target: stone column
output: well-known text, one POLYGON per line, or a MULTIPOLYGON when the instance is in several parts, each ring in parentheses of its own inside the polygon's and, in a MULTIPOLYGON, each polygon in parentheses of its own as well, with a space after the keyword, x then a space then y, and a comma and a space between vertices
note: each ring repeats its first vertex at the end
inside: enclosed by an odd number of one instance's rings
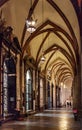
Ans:
POLYGON ((77 108, 79 110, 81 107, 81 73, 80 64, 80 60, 77 67, 77 72, 74 78, 73 85, 73 108, 77 108))
POLYGON ((19 56, 19 87, 18 85, 19 89, 20 93, 19 92, 20 96, 20 111, 22 111, 23 104, 22 99, 23 95, 22 94, 22 79, 24 75, 22 72, 23 61, 21 56, 19 56))
POLYGON ((17 98, 16 102, 17 104, 16 105, 18 106, 16 106, 19 110, 20 108, 20 104, 21 100, 20 95, 20 56, 18 54, 17 58, 16 69, 16 76, 17 74, 16 83, 16 100, 17 98))
POLYGON ((39 101, 38 96, 39 98, 38 91, 38 77, 39 79, 38 74, 38 70, 36 70, 35 77, 35 110, 38 110, 38 106, 39 108, 38 103, 38 99, 39 101))
POLYGON ((33 70, 33 109, 35 112, 35 70, 33 70))
POLYGON ((44 82, 43 86, 44 84, 43 89, 44 101, 44 109, 46 109, 46 77, 44 77, 44 82))
POLYGON ((80 56, 81 60, 80 64, 81 62, 81 97, 80 95, 81 102, 80 113, 79 111, 80 116, 81 126, 82 129, 82 34, 81 36, 81 54, 80 52, 81 56, 80 54, 81 58, 80 56))
POLYGON ((48 81, 46 79, 46 110, 48 107, 48 81))
POLYGON ((2 108, 1 103, 1 86, 2 88, 1 83, 2 85, 1 81, 2 83, 1 76, 1 67, 2 69, 1 62, 1 57, 2 53, 1 55, 2 42, 2 37, 0 35, 0 115, 1 113, 1 106, 2 108))
MULTIPOLYGON (((81 46, 81 108, 79 113, 80 116, 79 116, 80 117, 80 127, 81 127, 81 130, 82 130, 82 46, 81 46)), ((81 40, 82 41, 82 40, 81 40)), ((82 42, 81 43, 82 43, 82 42)))

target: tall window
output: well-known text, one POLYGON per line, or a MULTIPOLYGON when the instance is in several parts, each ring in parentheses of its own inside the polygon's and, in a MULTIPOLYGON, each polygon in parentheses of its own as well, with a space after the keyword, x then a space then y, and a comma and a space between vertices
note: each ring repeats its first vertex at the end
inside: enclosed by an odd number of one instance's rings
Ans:
POLYGON ((8 81, 7 68, 5 63, 4 61, 3 69, 4 67, 3 76, 3 113, 6 112, 8 112, 8 85, 7 81, 8 81))
POLYGON ((32 110, 32 79, 30 70, 27 70, 26 77, 26 112, 29 112, 27 111, 32 110))
POLYGON ((2 112, 4 116, 4 113, 11 114, 9 113, 13 113, 15 108, 16 108, 16 69, 15 64, 13 58, 9 59, 7 57, 4 61, 3 66, 3 71, 2 78, 3 76, 3 80, 2 84, 3 82, 2 87, 2 112))

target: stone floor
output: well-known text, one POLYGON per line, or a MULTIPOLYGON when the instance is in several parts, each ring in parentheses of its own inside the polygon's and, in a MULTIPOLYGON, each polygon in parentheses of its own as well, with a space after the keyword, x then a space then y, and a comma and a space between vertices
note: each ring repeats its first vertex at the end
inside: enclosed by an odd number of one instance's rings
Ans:
POLYGON ((51 110, 45 110, 44 112, 35 114, 24 119, 25 120, 17 121, 12 121, 2 124, 2 126, 0 126, 0 130, 82 130, 81 128, 81 124, 80 121, 75 121, 74 118, 73 114, 71 109, 51 109, 53 110, 49 109, 51 110))

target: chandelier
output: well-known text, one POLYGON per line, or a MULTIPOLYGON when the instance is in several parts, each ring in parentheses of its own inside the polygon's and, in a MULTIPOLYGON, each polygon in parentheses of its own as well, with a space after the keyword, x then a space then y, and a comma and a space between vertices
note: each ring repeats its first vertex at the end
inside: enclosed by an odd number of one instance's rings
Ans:
POLYGON ((36 20, 33 20, 32 16, 31 18, 26 20, 26 24, 27 30, 28 32, 32 33, 36 30, 35 26, 36 22, 36 20))
MULTIPOLYGON (((42 64, 43 63, 47 60, 46 59, 44 52, 44 49, 42 49, 42 55, 40 60, 42 64)), ((42 1, 42 24, 44 20, 44 11, 43 0, 42 1)), ((42 36, 42 44, 44 40, 43 41, 44 35, 43 33, 42 36)))
POLYGON ((36 29, 35 25, 37 21, 37 19, 36 21, 34 15, 35 14, 31 12, 34 12, 33 9, 33 7, 32 0, 30 0, 30 5, 29 14, 31 14, 31 13, 33 14, 31 16, 27 15, 29 16, 26 21, 26 24, 27 30, 29 33, 33 33, 36 29))

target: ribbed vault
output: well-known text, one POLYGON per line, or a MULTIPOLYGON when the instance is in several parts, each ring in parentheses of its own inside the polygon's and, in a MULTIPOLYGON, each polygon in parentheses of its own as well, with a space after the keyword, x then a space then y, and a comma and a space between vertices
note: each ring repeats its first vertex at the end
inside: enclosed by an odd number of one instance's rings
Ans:
POLYGON ((15 33, 18 37, 22 50, 22 54, 23 58, 26 56, 32 57, 35 61, 36 65, 40 70, 42 72, 46 74, 50 73, 50 76, 54 77, 54 81, 56 76, 60 80, 57 82, 60 82, 64 81, 64 82, 69 79, 73 79, 74 75, 77 71, 77 65, 79 60, 80 48, 80 32, 78 19, 73 5, 72 4, 71 0, 62 0, 62 2, 59 1, 61 0, 31 0, 33 1, 27 0, 21 0, 19 1, 15 0, 9 1, 5 0, 4 3, 6 3, 2 6, 3 12, 5 16, 8 23, 6 24, 10 25, 15 28, 15 33), (33 15, 35 19, 37 19, 36 27, 36 31, 31 34, 27 31, 26 24, 25 20, 31 18, 33 15), (42 52, 43 54, 44 52, 45 59, 46 59, 44 63, 41 63, 42 52), (20 14, 20 10, 22 10, 21 12, 20 14))
MULTIPOLYGON (((76 36, 75 31, 73 27, 73 25, 71 25, 71 19, 69 19, 65 12, 64 13, 60 3, 59 7, 58 5, 58 1, 47 0, 45 1, 46 2, 42 1, 43 3, 42 4, 46 4, 43 6, 47 6, 47 5, 56 13, 53 13, 53 17, 61 17, 59 18, 63 21, 61 22, 63 23, 57 24, 57 21, 52 19, 51 16, 44 16, 44 21, 40 22, 38 27, 38 24, 35 32, 28 36, 28 37, 25 41, 25 43, 23 42, 26 31, 25 26, 24 28, 22 40, 23 53, 25 53, 27 46, 30 46, 31 50, 31 54, 35 60, 38 67, 40 67, 41 71, 43 72, 47 71, 46 72, 47 75, 49 70, 50 72, 48 73, 53 73, 54 77, 54 79, 56 75, 60 82, 64 81, 70 78, 73 79, 74 73, 76 73, 77 69, 77 63, 79 55, 79 46, 78 39, 76 36), (44 63, 41 63, 42 51, 44 51, 44 55, 46 59, 44 63), (35 50, 37 51, 34 51, 35 50)), ((37 8, 38 10, 39 3, 41 3, 41 1, 39 0, 35 0, 33 4, 30 11, 29 10, 28 16, 27 18, 31 17, 33 12, 36 12, 37 8)), ((67 2, 73 13, 74 13, 75 13, 72 6, 71 2, 67 1, 67 2)), ((74 17, 76 17, 75 14, 74 15, 74 17)), ((45 8, 44 10, 46 11, 45 8)))

